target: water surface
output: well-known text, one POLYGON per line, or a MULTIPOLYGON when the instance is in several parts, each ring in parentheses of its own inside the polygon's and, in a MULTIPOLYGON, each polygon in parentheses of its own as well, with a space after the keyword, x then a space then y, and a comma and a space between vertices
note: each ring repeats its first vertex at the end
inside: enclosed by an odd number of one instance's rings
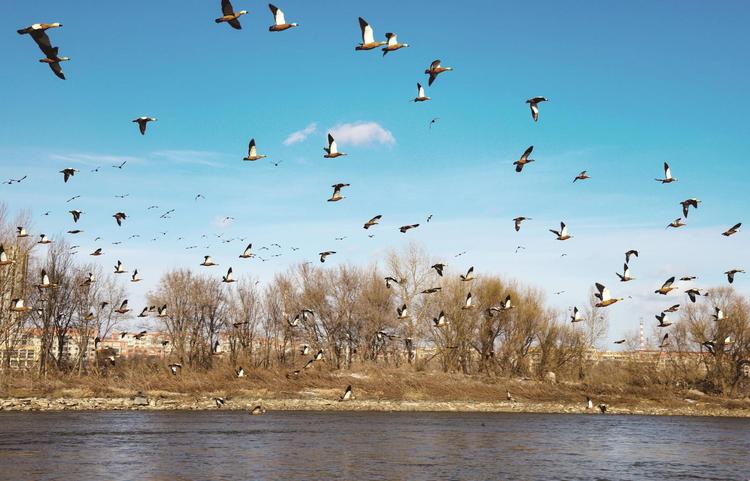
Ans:
POLYGON ((183 412, 140 412, 0 413, 0 480, 104 481, 109 480, 169 481, 286 479, 409 480, 750 480, 750 419, 584 415, 484 413, 340 413, 276 412, 256 417, 237 411, 183 412))

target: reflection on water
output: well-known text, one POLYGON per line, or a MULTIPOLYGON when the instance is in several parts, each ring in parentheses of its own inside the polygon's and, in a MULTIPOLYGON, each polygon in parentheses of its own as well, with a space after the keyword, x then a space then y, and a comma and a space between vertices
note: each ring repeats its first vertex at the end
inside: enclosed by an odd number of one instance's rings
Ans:
POLYGON ((336 413, 278 412, 256 417, 242 412, 214 411, 210 412, 116 412, 0 413, 0 480, 44 480, 85 481, 126 480, 163 481, 287 479, 412 480, 558 480, 581 479, 615 480, 750 480, 750 420, 742 419, 589 415, 450 413, 336 413))

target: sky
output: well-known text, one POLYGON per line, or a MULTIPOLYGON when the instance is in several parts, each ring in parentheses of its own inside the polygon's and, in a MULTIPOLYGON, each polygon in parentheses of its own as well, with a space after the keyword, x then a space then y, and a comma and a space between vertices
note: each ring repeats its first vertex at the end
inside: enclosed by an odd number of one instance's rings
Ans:
MULTIPOLYGON (((81 245, 81 255, 102 246, 101 264, 108 270, 119 258, 129 270, 137 267, 144 281, 127 285, 132 306, 139 306, 167 269, 195 267, 209 254, 220 264, 216 276, 232 265, 236 274, 266 281, 295 263, 316 260, 318 251, 336 250, 325 265, 374 263, 390 249, 417 242, 457 274, 474 265, 477 273, 495 273, 546 289, 549 305, 564 310, 587 304, 594 281, 608 285, 616 297, 633 297, 610 308, 609 341, 634 333, 643 318, 649 334, 661 309, 687 301, 684 295, 655 296, 652 291, 670 276, 696 275, 699 288, 725 284, 724 270, 750 267, 750 238, 745 231, 727 239, 719 234, 737 222, 747 222, 750 139, 746 117, 750 101, 743 93, 750 73, 746 31, 750 6, 740 1, 527 2, 473 1, 470 9, 460 2, 412 0, 395 5, 357 1, 289 0, 277 4, 299 28, 271 34, 272 15, 264 2, 234 0, 235 10, 247 9, 241 32, 213 21, 220 13, 220 1, 177 0, 112 2, 41 0, 0 4, 0 101, 4 120, 0 135, 0 180, 29 176, 24 182, 0 186, 0 198, 13 212, 28 208, 34 217, 30 230, 81 245), (48 31, 53 44, 73 60, 62 64, 68 80, 58 80, 44 63, 33 40, 15 31, 36 22, 62 22, 64 27, 48 31), (391 31, 410 47, 382 56, 380 51, 357 52, 359 15, 371 22, 378 40, 391 31), (249 241, 257 248, 278 242, 280 257, 242 262, 237 258, 249 241), (681 214, 679 202, 693 196, 703 201, 681 230, 664 228, 681 214), (427 88, 424 69, 437 58, 453 69, 427 88), (323 159, 326 133, 333 131, 346 158, 323 159), (640 257, 631 263, 632 283, 617 280, 627 249, 639 249, 640 257), (517 174, 512 164, 530 144, 536 161, 517 174), (531 119, 526 98, 545 95, 538 124, 531 119), (243 163, 251 136, 267 159, 243 163), (325 202, 337 182, 351 183, 340 203, 325 202), (573 239, 559 243, 549 231, 565 220, 573 239), (142 137, 132 119, 143 115, 159 118, 142 137), (666 160, 678 181, 664 186, 656 181, 666 160), (63 234, 74 226, 68 209, 84 210, 77 237, 63 234), (430 102, 414 103, 416 82, 424 83, 430 102), (362 224, 376 214, 384 215, 381 225, 364 232, 362 224), (66 184, 58 172, 67 166, 81 171, 66 184), (516 234, 511 219, 521 215, 533 218, 516 234), (119 229, 111 216, 121 210, 129 216, 119 229), (402 235, 396 227, 414 222, 422 226, 402 235), (572 179, 586 169, 592 179, 574 183, 572 179), (168 220, 159 216, 174 208, 168 220)), ((750 277, 739 274, 733 286, 750 296, 750 277)))

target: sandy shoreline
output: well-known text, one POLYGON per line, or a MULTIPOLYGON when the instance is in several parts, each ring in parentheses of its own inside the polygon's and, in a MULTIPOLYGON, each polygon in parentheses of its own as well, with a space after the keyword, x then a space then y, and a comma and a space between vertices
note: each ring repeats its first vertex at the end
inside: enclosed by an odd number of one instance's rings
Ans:
MULTIPOLYGON (((325 399, 268 399, 243 397, 228 399, 222 410, 248 410, 261 403, 268 411, 358 411, 381 412, 455 412, 520 413, 600 414, 598 409, 587 410, 582 403, 574 404, 538 402, 516 402, 426 401, 359 400, 343 402, 325 399)), ((219 409, 212 397, 186 399, 166 397, 122 398, 54 398, 29 397, 25 398, 0 398, 0 412, 5 411, 47 412, 52 411, 112 411, 135 410, 156 411, 215 410, 219 409)), ((750 417, 750 409, 732 409, 696 402, 682 407, 665 407, 657 405, 609 406, 607 414, 683 416, 750 417)))

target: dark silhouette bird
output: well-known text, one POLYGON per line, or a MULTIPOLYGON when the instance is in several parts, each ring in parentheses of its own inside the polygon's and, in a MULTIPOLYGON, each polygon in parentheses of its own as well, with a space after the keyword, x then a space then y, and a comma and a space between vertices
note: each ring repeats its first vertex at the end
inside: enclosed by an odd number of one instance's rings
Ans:
POLYGON ((536 96, 525 101, 529 105, 534 122, 537 122, 539 117, 539 111, 538 104, 549 100, 547 98, 540 96, 536 96))
POLYGON ((63 174, 64 181, 65 183, 78 172, 80 172, 76 169, 70 168, 66 168, 58 172, 63 174))
POLYGON ((728 237, 737 233, 742 225, 742 223, 738 223, 728 229, 724 232, 722 234, 723 236, 728 237))
POLYGON ((138 124, 139 130, 141 134, 141 135, 145 135, 148 123, 151 122, 157 121, 157 119, 152 117, 145 116, 141 116, 131 121, 138 124))

